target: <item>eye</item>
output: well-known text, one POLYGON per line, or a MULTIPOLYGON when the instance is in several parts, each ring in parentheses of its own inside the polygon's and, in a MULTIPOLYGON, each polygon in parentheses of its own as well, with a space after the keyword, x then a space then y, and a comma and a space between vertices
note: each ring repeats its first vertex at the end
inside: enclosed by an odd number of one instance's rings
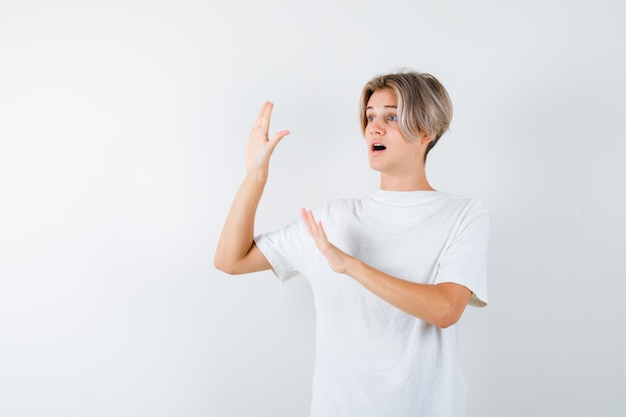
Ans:
POLYGON ((368 122, 373 122, 374 118, 374 116, 370 116, 372 115, 368 116, 367 117, 368 122))
POLYGON ((397 121, 398 117, 397 119, 397 115, 390 115, 389 117, 389 121, 393 122, 397 121))

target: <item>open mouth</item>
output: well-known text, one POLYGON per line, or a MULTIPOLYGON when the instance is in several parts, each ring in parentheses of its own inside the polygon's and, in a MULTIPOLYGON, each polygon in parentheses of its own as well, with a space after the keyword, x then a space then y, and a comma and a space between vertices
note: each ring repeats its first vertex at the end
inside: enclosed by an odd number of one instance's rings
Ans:
POLYGON ((386 149, 386 146, 385 146, 381 144, 373 144, 372 149, 374 151, 382 151, 386 149))

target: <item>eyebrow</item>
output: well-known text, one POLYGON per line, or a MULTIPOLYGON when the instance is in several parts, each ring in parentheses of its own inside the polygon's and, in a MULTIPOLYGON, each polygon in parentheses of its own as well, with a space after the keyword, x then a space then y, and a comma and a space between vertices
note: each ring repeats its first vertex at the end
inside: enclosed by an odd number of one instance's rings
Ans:
MULTIPOLYGON (((397 109, 397 106, 387 105, 386 105, 382 107, 387 108, 397 109)), ((370 106, 366 107, 366 110, 369 110, 374 108, 373 106, 370 106)))

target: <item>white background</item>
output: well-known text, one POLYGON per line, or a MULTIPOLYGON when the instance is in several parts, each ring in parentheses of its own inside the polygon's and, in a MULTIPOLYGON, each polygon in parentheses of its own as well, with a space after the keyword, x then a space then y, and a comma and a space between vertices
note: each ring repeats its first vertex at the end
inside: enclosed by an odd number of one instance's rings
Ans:
POLYGON ((452 127, 429 156, 428 173, 434 188, 483 199, 492 215, 489 273, 490 306, 465 311, 461 360, 470 389, 468 415, 477 417, 622 416, 626 414, 625 260, 626 254, 625 128, 626 113, 625 4, 619 1, 338 1, 44 1, 1 1, 0 10, 0 416, 307 416, 314 356, 314 314, 309 285, 304 279, 279 284, 269 272, 233 278, 213 269, 212 258, 223 221, 243 174, 243 148, 252 123, 264 99, 276 102, 272 130, 292 130, 276 151, 270 179, 257 219, 257 232, 268 231, 296 219, 300 206, 315 208, 328 198, 360 196, 378 188, 378 176, 369 170, 358 124, 358 98, 363 84, 377 74, 407 67, 435 74, 448 89, 456 108, 452 127))

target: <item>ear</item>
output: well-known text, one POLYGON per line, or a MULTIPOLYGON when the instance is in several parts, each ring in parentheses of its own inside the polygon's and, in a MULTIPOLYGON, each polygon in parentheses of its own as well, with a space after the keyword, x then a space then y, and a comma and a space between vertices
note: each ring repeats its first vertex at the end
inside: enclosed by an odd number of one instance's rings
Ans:
POLYGON ((420 137, 420 142, 422 145, 426 145, 434 140, 434 139, 436 135, 434 134, 429 133, 425 132, 420 132, 420 134, 419 139, 420 137))

